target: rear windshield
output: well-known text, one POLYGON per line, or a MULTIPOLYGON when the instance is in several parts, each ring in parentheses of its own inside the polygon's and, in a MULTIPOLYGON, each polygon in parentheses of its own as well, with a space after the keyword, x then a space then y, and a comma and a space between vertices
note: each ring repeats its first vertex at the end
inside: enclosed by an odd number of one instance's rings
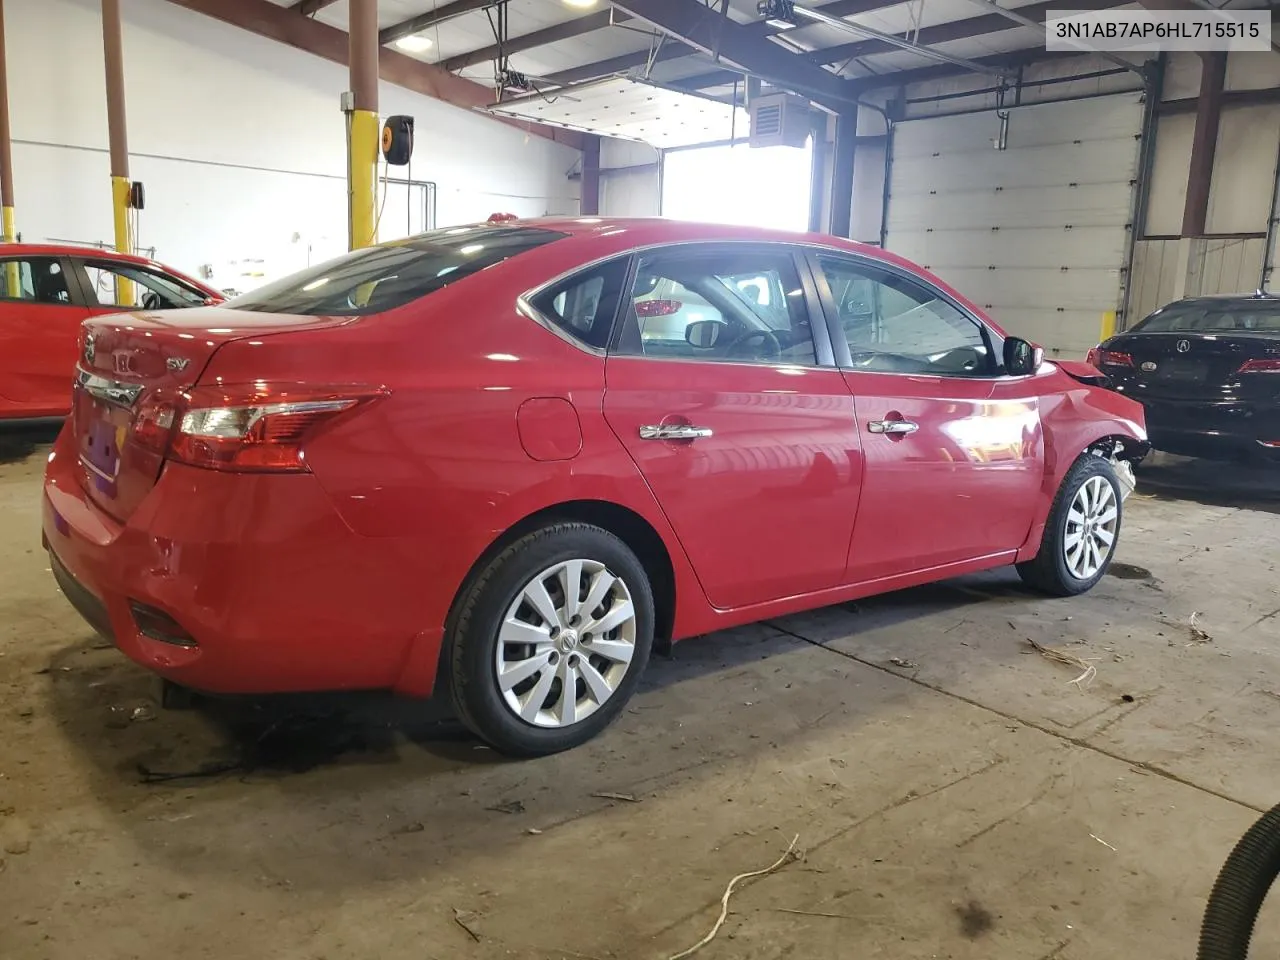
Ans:
POLYGON ((1221 303, 1193 303, 1173 304, 1150 316, 1134 327, 1131 332, 1157 333, 1162 332, 1193 332, 1224 333, 1257 331, 1273 333, 1280 332, 1280 300, 1249 300, 1245 301, 1225 301, 1221 303))
POLYGON ((507 259, 566 236, 566 234, 528 227, 500 227, 478 226, 439 230, 402 240, 361 249, 270 283, 230 301, 228 306, 242 310, 300 315, 367 315, 396 308, 507 259))

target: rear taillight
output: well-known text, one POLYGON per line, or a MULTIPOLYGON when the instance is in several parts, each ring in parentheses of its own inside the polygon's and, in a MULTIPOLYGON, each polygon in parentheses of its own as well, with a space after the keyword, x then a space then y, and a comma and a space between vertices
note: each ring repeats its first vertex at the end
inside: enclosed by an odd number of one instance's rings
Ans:
POLYGON ((1094 360, 1095 366, 1113 366, 1134 367, 1134 362, 1132 356, 1126 352, 1096 349, 1096 357, 1094 360))
POLYGON ((258 383, 241 386, 215 385, 194 387, 175 402, 159 398, 144 402, 134 420, 133 437, 139 444, 170 459, 195 466, 231 471, 305 472, 304 441, 336 417, 387 394, 384 388, 361 386, 312 387, 307 385, 258 383))
POLYGON ((637 301, 634 305, 637 315, 642 318, 647 318, 669 316, 677 314, 683 307, 683 303, 677 300, 667 299, 655 299, 643 301, 637 301))
POLYGON ((1253 359, 1245 362, 1236 372, 1237 374, 1268 373, 1280 373, 1280 359, 1253 359))

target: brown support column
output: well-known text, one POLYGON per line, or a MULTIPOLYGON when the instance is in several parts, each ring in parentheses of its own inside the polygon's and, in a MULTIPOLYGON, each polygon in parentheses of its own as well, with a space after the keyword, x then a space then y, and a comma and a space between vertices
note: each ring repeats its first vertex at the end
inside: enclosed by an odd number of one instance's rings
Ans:
POLYGON ((349 21, 348 61, 352 101, 348 124, 349 245, 353 250, 376 243, 375 206, 379 133, 378 100, 379 54, 377 0, 349 0, 349 21))
MULTIPOLYGON (((102 0, 102 11, 106 90, 115 244, 117 250, 126 253, 133 253, 129 209, 130 203, 129 158, 127 135, 120 0, 102 0)), ((119 277, 115 294, 118 305, 133 305, 133 282, 119 277)))
POLYGON ((1200 237, 1205 234, 1207 212, 1222 105, 1227 59, 1226 52, 1217 51, 1201 53, 1201 77, 1182 228, 1182 237, 1200 237))
POLYGON ((600 211, 600 166, 601 138, 596 135, 586 135, 583 142, 580 210, 581 216, 597 216, 600 211))
POLYGON ((16 239, 10 122, 8 92, 3 0, 0 0, 0 209, 0 218, 2 222, 1 239, 5 242, 12 242, 16 239))

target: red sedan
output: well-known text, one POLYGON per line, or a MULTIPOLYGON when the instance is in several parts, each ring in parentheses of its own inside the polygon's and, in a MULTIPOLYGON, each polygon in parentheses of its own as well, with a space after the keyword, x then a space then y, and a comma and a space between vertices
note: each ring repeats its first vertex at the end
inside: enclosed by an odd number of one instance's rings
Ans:
POLYGON ((1030 343, 1008 336, 958 293, 897 257, 853 242, 743 228, 593 218, 492 223, 444 230, 352 253, 215 308, 91 320, 84 325, 73 410, 50 458, 44 491, 44 531, 53 570, 68 598, 129 657, 180 685, 222 694, 387 687, 408 695, 448 694, 475 733, 512 755, 544 754, 582 743, 612 721, 634 690, 654 643, 1011 563, 1031 585, 1064 596, 1095 585, 1114 553, 1133 462, 1148 449, 1139 404, 1093 384, 1098 372, 1083 364, 1047 363, 1030 343))
POLYGON ((217 291, 172 269, 148 259, 90 247, 67 244, 0 244, 0 422, 66 417, 71 399, 69 386, 75 372, 81 323, 87 318, 139 307, 150 310, 208 305, 225 299, 217 291))

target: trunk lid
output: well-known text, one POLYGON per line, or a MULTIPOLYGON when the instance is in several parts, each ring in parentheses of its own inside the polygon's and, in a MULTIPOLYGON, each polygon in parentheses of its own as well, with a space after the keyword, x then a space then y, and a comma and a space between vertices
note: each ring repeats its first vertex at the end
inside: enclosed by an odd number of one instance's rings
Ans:
POLYGON ((1280 377, 1273 374, 1238 374, 1241 367, 1247 360, 1280 358, 1280 341, 1274 333, 1138 333, 1117 335, 1106 343, 1104 350, 1128 354, 1132 358, 1133 368, 1109 365, 1104 369, 1114 383, 1136 398, 1224 401, 1237 400, 1259 400, 1274 397, 1280 389, 1280 377))
POLYGON ((79 462, 80 479, 88 495, 100 508, 119 521, 127 520, 158 480, 164 461, 163 454, 137 441, 133 433, 140 419, 196 384, 219 347, 232 341, 349 324, 353 318, 305 317, 239 311, 221 306, 149 313, 120 314, 86 320, 82 325, 71 415, 79 462))

